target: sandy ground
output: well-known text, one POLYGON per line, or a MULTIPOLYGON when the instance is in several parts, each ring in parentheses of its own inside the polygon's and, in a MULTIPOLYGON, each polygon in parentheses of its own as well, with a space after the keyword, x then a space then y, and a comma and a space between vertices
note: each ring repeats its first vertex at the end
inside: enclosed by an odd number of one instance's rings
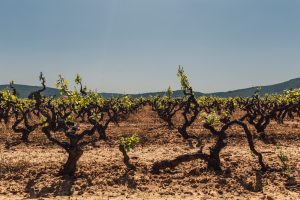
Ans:
MULTIPOLYGON (((93 146, 86 147, 83 155, 79 161, 75 179, 64 179, 57 175, 59 169, 66 160, 66 153, 58 147, 49 143, 38 131, 32 135, 30 144, 21 144, 5 150, 5 140, 13 141, 16 137, 13 133, 9 136, 10 131, 0 124, 0 199, 30 199, 34 198, 45 199, 188 199, 300 199, 300 124, 298 120, 290 121, 283 125, 272 124, 267 130, 268 134, 276 138, 277 144, 265 144, 257 140, 255 141, 257 149, 263 153, 264 160, 273 170, 265 173, 261 173, 256 159, 251 153, 248 147, 244 136, 238 128, 234 128, 229 131, 229 144, 221 153, 223 172, 219 174, 206 170, 205 162, 198 160, 184 163, 173 169, 168 169, 157 175, 151 173, 151 168, 154 162, 166 159, 172 159, 179 155, 197 151, 188 145, 177 135, 176 130, 171 131, 164 127, 159 119, 150 110, 145 110, 117 126, 111 126, 107 132, 111 140, 110 145, 102 141, 93 146), (135 134, 141 138, 140 145, 129 153, 132 162, 138 169, 134 172, 128 172, 122 160, 122 155, 117 147, 120 136, 135 134), (288 158, 289 170, 282 170, 283 166, 278 157, 277 145, 288 158)), ((201 127, 201 123, 197 122, 189 131, 193 133, 202 134, 206 141, 205 153, 213 143, 213 138, 209 137, 209 133, 201 127)))

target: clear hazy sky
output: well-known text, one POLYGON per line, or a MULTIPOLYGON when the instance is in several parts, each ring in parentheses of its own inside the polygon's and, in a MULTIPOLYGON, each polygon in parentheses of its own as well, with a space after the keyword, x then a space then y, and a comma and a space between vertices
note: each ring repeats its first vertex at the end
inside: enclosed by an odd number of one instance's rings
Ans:
POLYGON ((20 84, 39 85, 38 76, 40 71, 44 72, 49 86, 54 86, 59 74, 63 74, 67 79, 73 79, 77 73, 81 74, 85 83, 89 88, 107 92, 133 93, 165 90, 169 85, 176 90, 180 87, 176 74, 178 64, 183 65, 195 90, 205 92, 223 91, 258 85, 271 84, 295 78, 300 76, 300 0, 295 0, 0 0, 0 84, 8 83, 11 79, 20 84))

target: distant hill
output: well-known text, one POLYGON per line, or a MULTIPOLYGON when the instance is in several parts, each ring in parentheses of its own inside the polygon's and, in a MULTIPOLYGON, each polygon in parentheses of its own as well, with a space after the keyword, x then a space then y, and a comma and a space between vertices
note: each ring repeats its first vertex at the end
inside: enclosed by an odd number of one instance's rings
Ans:
MULTIPOLYGON (((28 97, 31 92, 36 91, 42 88, 39 86, 32 86, 16 84, 14 86, 18 94, 18 96, 23 98, 28 97)), ((46 96, 56 96, 56 97, 60 95, 60 93, 58 89, 52 88, 46 88, 46 90, 41 94, 44 94, 46 96)), ((0 91, 11 88, 8 86, 10 85, 0 85, 0 91)))
MULTIPOLYGON (((285 90, 300 88, 300 78, 295 78, 297 79, 292 79, 288 81, 280 83, 261 87, 260 95, 270 94, 274 94, 276 93, 281 94, 285 90)), ((257 88, 257 86, 255 87, 251 87, 249 88, 236 90, 224 92, 220 92, 208 94, 206 95, 210 95, 222 97, 235 97, 239 96, 244 97, 250 96, 254 93, 257 88)))
MULTIPOLYGON (((260 95, 277 93, 280 94, 285 90, 291 89, 300 88, 300 78, 296 78, 288 81, 276 84, 261 87, 260 95)), ((202 95, 208 96, 231 97, 235 97, 239 96, 244 97, 251 96, 255 91, 257 87, 251 87, 249 88, 248 88, 236 90, 224 92, 208 93, 195 92, 196 96, 204 96, 202 95)), ((18 93, 18 96, 23 97, 28 97, 31 92, 36 91, 42 87, 37 86, 33 86, 14 84, 16 85, 14 85, 18 93)), ((59 90, 54 88, 48 88, 42 93, 46 96, 56 96, 56 97, 60 95, 59 90)), ((165 95, 165 92, 152 92, 152 93, 130 94, 131 96, 135 97, 139 97, 141 96, 146 97, 158 95, 162 96, 165 95)), ((101 93, 102 96, 106 98, 123 96, 123 94, 117 93, 101 93)), ((183 94, 181 90, 177 90, 173 92, 173 96, 176 97, 182 96, 183 94)), ((4 90, 5 89, 9 89, 9 85, 0 85, 0 91, 4 90)))
MULTIPOLYGON (((163 92, 154 92, 148 93, 136 94, 132 94, 130 95, 134 97, 138 97, 142 96, 148 98, 146 97, 153 96, 163 96, 167 93, 165 91, 163 92)), ((178 97, 183 96, 183 92, 180 90, 175 90, 177 91, 173 91, 173 97, 178 97)), ((202 96, 206 94, 200 92, 196 92, 196 96, 202 96)))
MULTIPOLYGON (((300 88, 300 78, 295 78, 297 79, 292 79, 288 81, 276 84, 261 87, 260 95, 271 94, 281 94, 286 90, 291 89, 300 88)), ((237 96, 243 97, 247 97, 252 95, 256 90, 258 86, 254 87, 247 88, 229 91, 225 92, 207 93, 195 92, 196 97, 203 96, 208 96, 229 97, 239 97, 237 96)), ((164 92, 158 92, 154 93, 151 93, 135 94, 131 96, 137 97, 142 96, 147 97, 151 95, 153 96, 158 95, 162 96, 166 93, 164 92)), ((181 90, 177 90, 173 92, 173 96, 176 97, 182 96, 183 94, 181 90)))

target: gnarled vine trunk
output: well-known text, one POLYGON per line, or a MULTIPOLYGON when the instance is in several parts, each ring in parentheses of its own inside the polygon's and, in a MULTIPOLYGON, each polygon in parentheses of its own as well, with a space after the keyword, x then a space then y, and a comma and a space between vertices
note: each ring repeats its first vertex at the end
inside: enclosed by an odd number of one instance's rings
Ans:
POLYGON ((76 171, 77 165, 78 160, 79 160, 83 153, 83 151, 80 147, 76 146, 67 150, 68 154, 68 158, 66 163, 64 165, 60 172, 60 175, 72 177, 74 176, 76 171))
POLYGON ((223 148, 226 147, 227 144, 226 137, 227 139, 226 134, 225 132, 220 132, 219 135, 217 142, 214 147, 211 148, 210 151, 209 159, 207 160, 209 169, 213 169, 215 171, 220 171, 222 170, 221 167, 220 153, 223 148))

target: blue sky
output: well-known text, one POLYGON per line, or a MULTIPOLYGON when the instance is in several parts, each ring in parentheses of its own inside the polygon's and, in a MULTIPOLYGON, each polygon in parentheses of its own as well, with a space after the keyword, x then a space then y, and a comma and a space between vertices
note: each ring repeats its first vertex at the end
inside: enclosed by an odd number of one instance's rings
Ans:
POLYGON ((41 70, 45 75, 49 86, 54 86, 59 74, 63 74, 68 79, 73 79, 77 73, 81 74, 85 83, 89 88, 107 92, 133 93, 165 90, 169 85, 175 89, 180 88, 178 79, 176 75, 178 65, 183 65, 195 90, 205 92, 224 91, 258 85, 273 84, 300 76, 300 1, 296 0, 0 0, 0 84, 8 83, 11 79, 20 84, 38 85, 38 75, 41 70))

